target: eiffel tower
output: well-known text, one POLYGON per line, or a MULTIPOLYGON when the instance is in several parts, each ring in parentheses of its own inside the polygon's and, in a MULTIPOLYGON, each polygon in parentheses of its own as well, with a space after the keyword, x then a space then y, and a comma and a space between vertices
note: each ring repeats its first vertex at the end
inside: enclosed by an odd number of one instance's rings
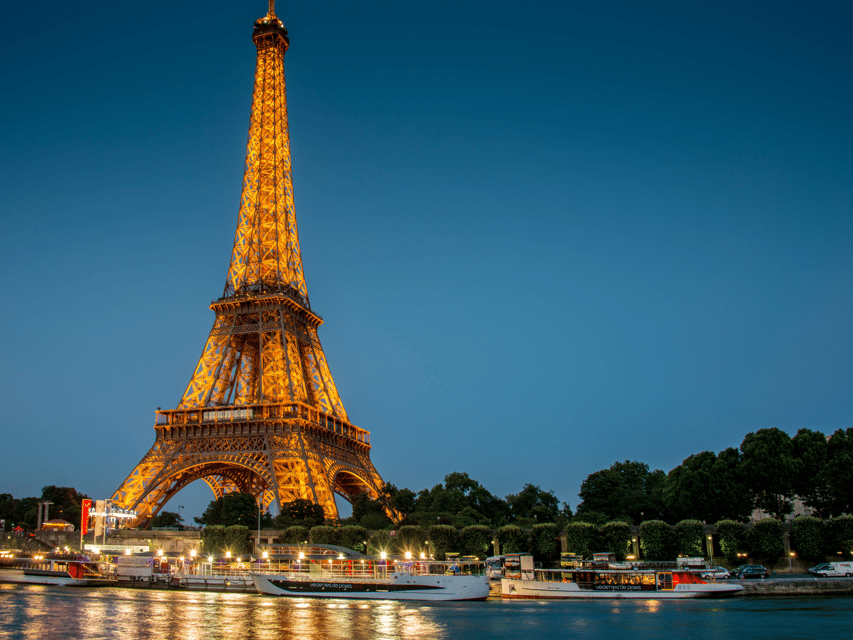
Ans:
POLYGON ((349 500, 361 492, 376 497, 383 483, 370 460, 370 433, 350 423, 327 364, 316 330, 324 320, 311 309, 303 272, 294 207, 284 73, 284 55, 290 44, 286 29, 274 12, 274 0, 269 1, 269 12, 254 24, 253 41, 258 48, 244 177, 236 235, 223 296, 210 305, 216 318, 197 366, 176 410, 156 410, 155 443, 111 498, 117 506, 138 511, 134 526, 145 526, 174 495, 195 480, 204 479, 217 498, 234 491, 251 493, 263 509, 302 498, 321 506, 327 518, 338 517, 334 492, 349 500))

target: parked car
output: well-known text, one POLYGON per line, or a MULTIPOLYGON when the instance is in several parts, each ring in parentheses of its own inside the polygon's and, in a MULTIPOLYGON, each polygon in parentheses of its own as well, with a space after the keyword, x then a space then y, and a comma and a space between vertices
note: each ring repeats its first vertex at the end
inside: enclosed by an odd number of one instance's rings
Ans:
POLYGON ((769 572, 763 565, 747 565, 747 566, 740 568, 735 577, 740 580, 753 579, 764 579, 769 577, 769 572))
POLYGON ((729 578, 731 574, 727 569, 721 566, 714 566, 709 570, 700 574, 702 578, 707 579, 714 579, 716 580, 729 578))
POLYGON ((816 571, 816 575, 823 577, 839 577, 843 576, 848 577, 853 576, 853 562, 834 562, 826 564, 829 566, 816 571))
POLYGON ((819 572, 830 568, 831 564, 829 563, 821 563, 817 565, 808 569, 808 572, 814 574, 818 574, 819 572))

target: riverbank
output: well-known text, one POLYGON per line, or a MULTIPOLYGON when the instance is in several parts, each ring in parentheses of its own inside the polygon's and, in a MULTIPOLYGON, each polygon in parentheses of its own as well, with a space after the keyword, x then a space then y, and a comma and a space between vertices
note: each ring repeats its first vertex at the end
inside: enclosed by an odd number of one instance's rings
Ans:
POLYGON ((744 586, 743 596, 794 595, 808 596, 813 595, 853 595, 853 578, 820 578, 809 576, 779 579, 769 578, 770 579, 735 581, 744 586))

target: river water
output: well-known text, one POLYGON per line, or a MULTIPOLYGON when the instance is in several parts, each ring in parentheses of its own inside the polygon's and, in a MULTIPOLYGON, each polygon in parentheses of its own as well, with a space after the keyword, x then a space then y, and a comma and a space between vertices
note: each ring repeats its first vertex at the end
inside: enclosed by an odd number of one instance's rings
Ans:
POLYGON ((210 640, 248 638, 301 640, 353 639, 401 639, 578 638, 602 640, 648 638, 696 638, 717 640, 742 638, 848 640, 853 639, 853 597, 739 597, 718 600, 644 601, 504 601, 498 599, 469 603, 408 603, 275 598, 257 595, 108 588, 92 589, 13 585, 0 585, 0 638, 42 640, 71 638, 130 640, 151 639, 210 640))

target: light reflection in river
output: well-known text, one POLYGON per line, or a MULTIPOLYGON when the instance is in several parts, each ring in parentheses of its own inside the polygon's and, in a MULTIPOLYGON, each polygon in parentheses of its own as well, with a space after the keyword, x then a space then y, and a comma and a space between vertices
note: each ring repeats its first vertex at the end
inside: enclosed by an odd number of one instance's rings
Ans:
POLYGON ((331 600, 279 599, 254 595, 123 589, 81 589, 0 584, 0 638, 31 640, 85 638, 119 640, 210 640, 248 638, 263 640, 347 640, 481 639, 519 637, 535 639, 554 638, 622 638, 684 636, 740 639, 743 628, 749 628, 751 638, 812 638, 819 628, 821 640, 849 640, 849 621, 853 616, 853 598, 740 598, 712 601, 491 601, 475 603, 413 603, 331 600))

